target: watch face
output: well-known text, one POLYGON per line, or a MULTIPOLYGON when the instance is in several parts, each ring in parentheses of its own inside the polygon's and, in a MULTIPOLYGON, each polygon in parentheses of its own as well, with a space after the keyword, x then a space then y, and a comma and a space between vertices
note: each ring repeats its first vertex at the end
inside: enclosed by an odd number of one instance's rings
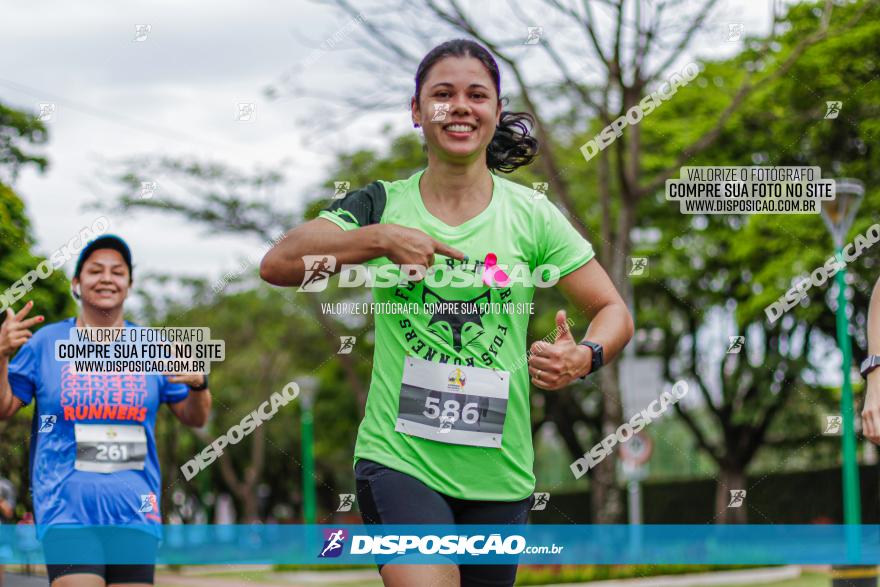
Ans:
POLYGON ((592 359, 592 364, 593 368, 599 367, 604 364, 603 347, 597 343, 592 343, 592 342, 588 345, 593 352, 592 359))

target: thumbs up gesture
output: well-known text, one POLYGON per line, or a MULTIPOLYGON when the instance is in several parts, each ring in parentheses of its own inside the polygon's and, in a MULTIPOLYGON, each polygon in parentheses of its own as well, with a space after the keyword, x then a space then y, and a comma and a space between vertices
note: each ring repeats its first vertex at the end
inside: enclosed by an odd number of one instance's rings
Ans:
POLYGON ((558 390, 568 385, 574 380, 585 374, 583 370, 588 369, 592 359, 592 350, 584 345, 578 345, 569 329, 565 310, 559 310, 556 316, 556 336, 554 341, 551 345, 543 341, 535 341, 530 348, 530 356, 528 362, 531 381, 537 387, 548 390, 558 390))

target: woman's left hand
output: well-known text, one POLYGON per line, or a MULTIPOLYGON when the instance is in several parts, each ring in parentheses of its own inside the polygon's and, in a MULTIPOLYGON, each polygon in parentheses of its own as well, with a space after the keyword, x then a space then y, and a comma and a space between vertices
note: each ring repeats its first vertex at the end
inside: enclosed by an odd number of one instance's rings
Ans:
POLYGON ((537 387, 547 390, 558 390, 568 385, 573 381, 585 374, 585 367, 589 373, 589 366, 592 360, 592 350, 588 347, 577 344, 569 329, 565 310, 559 310, 556 316, 556 338, 552 344, 548 344, 542 341, 535 341, 530 348, 531 354, 528 361, 530 377, 533 384, 537 387))

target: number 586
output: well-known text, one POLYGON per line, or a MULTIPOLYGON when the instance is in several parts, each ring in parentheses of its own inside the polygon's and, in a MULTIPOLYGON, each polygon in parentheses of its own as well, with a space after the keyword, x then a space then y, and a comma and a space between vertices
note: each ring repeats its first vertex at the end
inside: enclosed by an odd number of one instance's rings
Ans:
POLYGON ((443 403, 443 409, 440 408, 440 397, 426 397, 425 405, 424 416, 430 419, 434 419, 441 418, 446 421, 455 422, 460 419, 467 424, 473 424, 477 422, 479 418, 478 404, 475 402, 469 402, 464 404, 463 409, 459 401, 453 399, 447 400, 443 403))

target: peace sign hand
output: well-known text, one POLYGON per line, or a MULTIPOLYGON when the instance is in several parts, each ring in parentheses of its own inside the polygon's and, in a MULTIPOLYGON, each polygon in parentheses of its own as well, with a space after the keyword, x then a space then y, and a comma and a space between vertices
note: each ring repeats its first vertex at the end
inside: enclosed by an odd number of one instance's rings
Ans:
POLYGON ((17 349, 27 342, 33 334, 28 328, 45 320, 41 314, 28 319, 24 319, 33 307, 33 302, 29 301, 25 305, 18 313, 14 313, 11 308, 7 308, 6 313, 6 318, 0 327, 0 357, 5 358, 11 357, 17 349))

